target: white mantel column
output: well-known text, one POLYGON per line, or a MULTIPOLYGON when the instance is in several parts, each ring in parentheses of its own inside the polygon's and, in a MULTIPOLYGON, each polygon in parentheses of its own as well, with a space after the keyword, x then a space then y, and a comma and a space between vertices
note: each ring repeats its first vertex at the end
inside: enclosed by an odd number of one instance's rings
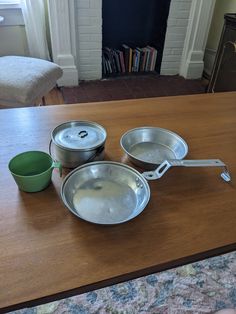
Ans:
POLYGON ((61 79, 57 82, 59 86, 73 86, 78 85, 78 71, 76 65, 76 47, 75 24, 75 16, 74 18, 75 7, 74 0, 49 0, 48 4, 49 22, 52 47, 53 61, 59 65, 63 70, 63 75, 61 79))
POLYGON ((204 53, 206 45, 207 38, 215 4, 215 0, 192 0, 192 3, 190 11, 189 22, 181 61, 180 70, 180 75, 186 78, 201 78, 202 76, 204 65, 203 61, 204 53))

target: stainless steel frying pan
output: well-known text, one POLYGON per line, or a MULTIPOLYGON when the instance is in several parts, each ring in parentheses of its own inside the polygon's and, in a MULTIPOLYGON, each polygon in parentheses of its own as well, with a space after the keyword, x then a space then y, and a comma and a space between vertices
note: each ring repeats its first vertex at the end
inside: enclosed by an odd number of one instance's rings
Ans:
POLYGON ((64 203, 73 214, 80 218, 93 223, 107 225, 123 223, 139 215, 145 208, 150 198, 150 188, 145 178, 136 170, 124 164, 120 163, 105 161, 99 161, 83 165, 70 172, 64 180, 61 189, 61 196, 64 203))
MULTIPOLYGON (((83 165, 70 172, 64 180, 61 189, 61 196, 64 203, 71 212, 78 217, 87 221, 98 224, 109 225, 117 224, 126 222, 132 219, 138 215, 144 210, 148 203, 150 198, 150 189, 146 179, 150 180, 157 179, 171 166, 178 166, 172 162, 165 162, 155 171, 140 173, 136 170, 124 164, 110 161, 99 161, 83 165)), ((227 171, 225 164, 218 160, 208 161, 202 162, 193 161, 187 166, 218 166, 224 168, 223 179, 229 181, 230 177, 227 171)), ((187 165, 185 162, 180 165, 187 165)))
POLYGON ((143 172, 143 176, 148 180, 155 180, 161 178, 166 171, 171 167, 175 166, 194 167, 223 167, 224 169, 221 176, 224 180, 228 182, 231 180, 229 172, 225 164, 220 159, 194 160, 181 160, 188 154, 188 145, 178 134, 166 129, 155 127, 139 127, 128 131, 122 136, 120 142, 121 146, 128 156, 131 162, 138 166, 148 170, 149 169, 154 171, 143 172))

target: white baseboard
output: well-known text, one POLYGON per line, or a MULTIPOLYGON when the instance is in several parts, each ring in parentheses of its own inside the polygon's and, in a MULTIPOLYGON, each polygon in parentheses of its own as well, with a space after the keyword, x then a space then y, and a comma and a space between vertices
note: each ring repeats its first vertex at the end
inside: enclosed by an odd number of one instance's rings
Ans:
POLYGON ((204 62, 204 72, 206 72, 210 77, 213 67, 216 54, 216 50, 215 49, 211 49, 207 48, 205 49, 204 62))
POLYGON ((77 86, 78 84, 78 72, 75 66, 73 67, 65 67, 61 66, 62 70, 63 70, 63 74, 61 78, 57 81, 57 84, 59 87, 64 86, 77 86))
POLYGON ((198 79, 202 77, 203 70, 204 66, 203 61, 191 61, 187 60, 189 61, 185 62, 184 66, 182 66, 180 73, 180 75, 187 79, 198 79))
POLYGON ((62 69, 63 70, 63 74, 61 78, 57 81, 58 86, 74 86, 78 85, 78 71, 75 64, 74 58, 75 57, 70 54, 60 54, 53 57, 55 58, 54 60, 62 69))

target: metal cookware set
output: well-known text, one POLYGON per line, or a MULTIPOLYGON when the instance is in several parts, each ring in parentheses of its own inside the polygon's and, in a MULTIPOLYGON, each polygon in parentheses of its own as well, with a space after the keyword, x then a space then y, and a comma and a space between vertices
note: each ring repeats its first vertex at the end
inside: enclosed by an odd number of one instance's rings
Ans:
POLYGON ((141 173, 133 168, 122 163, 107 161, 103 161, 104 157, 105 142, 107 135, 106 130, 100 125, 94 122, 86 121, 69 121, 58 126, 52 131, 49 149, 50 153, 54 159, 61 162, 63 167, 74 168, 65 178, 62 184, 61 191, 61 198, 68 209, 75 215, 87 221, 98 224, 109 225, 122 223, 132 219, 141 213, 147 205, 150 198, 150 189, 147 180, 155 180, 161 178, 164 173, 171 167, 175 166, 196 167, 222 167, 223 171, 220 176, 227 182, 231 180, 229 172, 225 164, 220 159, 192 160, 183 160, 188 152, 188 145, 180 136, 173 132, 162 128, 152 127, 142 127, 133 129, 128 131, 121 137, 120 144, 122 148, 132 163, 148 171, 141 173))

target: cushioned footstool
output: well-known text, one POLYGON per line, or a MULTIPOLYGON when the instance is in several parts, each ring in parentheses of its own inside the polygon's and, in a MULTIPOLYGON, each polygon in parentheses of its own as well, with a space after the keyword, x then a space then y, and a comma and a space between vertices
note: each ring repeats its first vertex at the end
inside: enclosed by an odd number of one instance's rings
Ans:
POLYGON ((17 107, 32 106, 36 104, 37 100, 42 98, 56 85, 56 81, 62 76, 62 69, 54 63, 45 60, 27 57, 13 56, 4 56, 0 58, 0 104, 11 107, 17 107))

